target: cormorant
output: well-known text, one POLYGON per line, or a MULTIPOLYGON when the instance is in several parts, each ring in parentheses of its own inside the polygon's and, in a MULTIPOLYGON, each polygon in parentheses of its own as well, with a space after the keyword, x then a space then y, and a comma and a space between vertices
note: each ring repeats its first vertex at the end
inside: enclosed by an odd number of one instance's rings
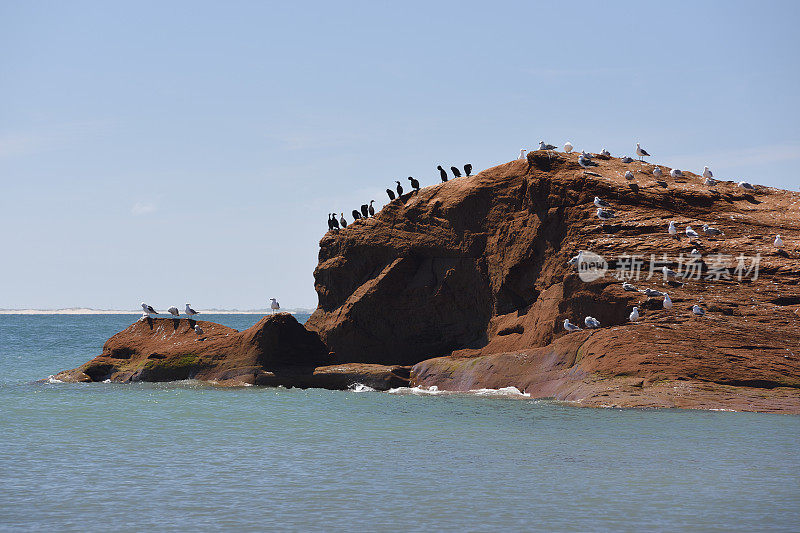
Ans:
POLYGON ((339 223, 335 216, 335 213, 332 213, 333 216, 331 220, 332 228, 336 230, 340 229, 339 228, 339 223))
POLYGON ((368 209, 369 215, 373 217, 375 216, 375 210, 373 205, 372 205, 375 201, 376 200, 371 200, 368 209))
POLYGON ((396 189, 397 191, 398 197, 401 197, 403 193, 403 189, 399 181, 396 180, 397 185, 396 189))
POLYGON ((451 166, 451 170, 453 173, 454 177, 459 178, 457 177, 461 177, 461 175, 460 171, 457 167, 453 166, 451 166))
POLYGON ((471 174, 472 168, 472 165, 470 164, 466 164, 464 167, 465 174, 468 178, 471 174))
POLYGON ((446 182, 448 181, 448 177, 447 172, 443 169, 441 165, 440 165, 436 167, 439 170, 442 182, 446 182))
POLYGON ((361 217, 359 211, 354 209, 351 214, 352 214, 354 221, 359 220, 361 217))
POLYGON ((368 206, 367 204, 363 204, 360 206, 360 210, 363 217, 366 218, 368 217, 368 206))
POLYGON ((332 231, 333 229, 332 219, 332 215, 333 214, 329 213, 327 222, 329 231, 332 231))
POLYGON ((343 215, 343 213, 341 213, 340 223, 342 228, 346 228, 347 226, 347 222, 343 215))
POLYGON ((391 201, 395 199, 396 198, 394 193, 390 188, 389 190, 387 187, 386 192, 390 200, 391 201))
POLYGON ((408 177, 408 179, 411 183, 412 188, 414 189, 418 192, 420 190, 420 186, 419 181, 412 177, 408 177))

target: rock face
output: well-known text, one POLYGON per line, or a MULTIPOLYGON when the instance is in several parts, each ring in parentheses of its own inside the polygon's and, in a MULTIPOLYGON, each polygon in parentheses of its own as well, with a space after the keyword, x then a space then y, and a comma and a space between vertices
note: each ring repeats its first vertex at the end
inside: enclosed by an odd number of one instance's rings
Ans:
POLYGON ((727 181, 709 188, 693 173, 657 183, 652 174, 653 165, 598 156, 594 174, 583 174, 576 156, 535 151, 525 161, 516 161, 403 196, 384 207, 376 216, 323 237, 315 277, 320 305, 307 324, 341 360, 390 364, 413 364, 413 384, 457 390, 514 386, 537 397, 552 397, 595 405, 707 407, 800 412, 800 268, 796 246, 800 239, 800 193, 764 187, 748 192, 727 181), (674 307, 663 310, 661 299, 623 290, 614 268, 622 269, 633 254, 641 256, 643 276, 633 284, 670 293, 674 307), (566 262, 582 249, 604 255, 612 269, 603 277, 587 284, 566 262), (662 264, 678 270, 678 258, 686 260, 694 247, 703 254, 701 280, 687 280, 683 286, 663 280, 662 264), (735 271, 740 253, 748 258, 761 254, 758 280, 747 274, 740 281, 735 271), (603 328, 569 334, 561 327, 565 317, 582 327, 584 316, 597 317, 603 328), (596 217, 595 195, 611 203, 617 217, 603 222, 596 217), (713 279, 719 259, 729 267, 730 279, 713 279), (725 232, 723 237, 706 237, 701 228, 704 222, 725 232), (670 219, 681 229, 680 239, 672 238, 666 231, 670 219), (634 325, 627 320, 634 305, 639 307, 643 318, 634 325), (771 242, 781 233, 788 248, 775 251, 771 242), (690 223, 702 236, 690 240, 682 230, 690 223), (707 309, 706 316, 696 317, 690 310, 695 303, 707 309), (658 271, 649 280, 651 253, 658 271), (624 179, 626 169, 634 172, 634 181, 624 179))
POLYGON ((323 236, 314 280, 320 304, 304 328, 284 315, 271 316, 243 333, 204 322, 205 340, 198 340, 186 320, 140 322, 109 340, 100 357, 65 375, 73 379, 155 380, 189 378, 340 388, 357 381, 381 389, 403 383, 457 390, 514 386, 532 395, 595 405, 716 408, 800 413, 800 193, 763 187, 750 192, 724 181, 710 188, 695 174, 655 181, 650 164, 596 156, 599 166, 584 174, 575 155, 534 151, 525 160, 509 162, 477 174, 428 187, 390 202, 375 216, 323 236), (586 282, 567 261, 583 249, 602 255, 610 268, 606 274, 586 282), (639 264, 641 279, 629 279, 635 286, 669 292, 674 307, 664 310, 661 298, 624 290, 616 274, 634 275, 626 267, 639 264), (695 247, 703 258, 694 264, 700 279, 664 279, 661 265, 678 271, 695 247), (586 315, 600 320, 601 328, 568 333, 561 327, 565 318, 582 327, 586 315), (595 195, 609 202, 617 215, 609 220, 598 220, 595 195), (750 267, 759 253, 758 279, 736 266, 750 267), (701 230, 704 222, 725 232, 712 238, 701 230), (634 305, 640 308, 641 320, 633 324, 627 319, 634 305), (771 243, 780 233, 787 247, 777 251, 771 243), (678 239, 667 234, 669 220, 679 227, 678 239), (690 224, 701 236, 690 239, 682 230, 690 224), (706 309, 703 317, 690 312, 695 303, 706 309), (624 179, 627 170, 634 172, 634 180, 624 179))
POLYGON ((283 313, 265 317, 254 326, 242 332, 211 322, 161 318, 140 320, 106 341, 101 355, 76 369, 63 372, 54 376, 64 381, 172 381, 192 378, 230 385, 248 384, 316 387, 345 389, 357 382, 379 390, 408 385, 408 367, 372 365, 331 365, 331 355, 315 333, 307 331, 292 315, 283 313), (204 335, 197 335, 193 327, 199 323, 204 335))

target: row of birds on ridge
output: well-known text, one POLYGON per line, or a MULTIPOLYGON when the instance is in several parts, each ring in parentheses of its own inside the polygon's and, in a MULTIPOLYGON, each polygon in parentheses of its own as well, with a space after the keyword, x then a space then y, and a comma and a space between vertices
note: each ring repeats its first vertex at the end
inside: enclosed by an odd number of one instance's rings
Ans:
MULTIPOLYGON (((589 316, 584 318, 584 323, 587 329, 596 329, 601 327, 600 323, 596 318, 589 316)), ((563 323, 563 328, 569 332, 582 331, 582 328, 570 322, 570 319, 565 319, 563 323)), ((635 306, 629 316, 629 320, 632 322, 637 322, 641 317, 639 311, 639 307, 635 306)), ((702 316, 705 314, 705 309, 696 304, 691 308, 693 315, 702 316)), ((663 308, 667 309, 671 308, 673 304, 668 294, 664 294, 663 308)))
MULTIPOLYGON (((153 316, 161 314, 150 305, 142 301, 141 305, 143 313, 139 320, 143 321, 153 316)), ((200 313, 191 308, 190 304, 186 302, 184 311, 189 320, 200 313)), ((271 303, 270 307, 273 314, 280 309, 280 305, 276 298, 270 298, 271 303)), ((178 308, 173 306, 166 310, 167 312, 174 317, 180 317, 180 312, 178 308)), ((193 329, 197 335, 202 335, 204 332, 200 325, 196 324, 193 329)))
MULTIPOLYGON (((362 204, 359 209, 353 209, 351 213, 353 221, 364 219, 375 216, 374 200, 370 200, 369 204, 362 204)), ((337 219, 337 213, 328 213, 328 227, 329 231, 334 231, 345 228, 349 225, 342 211, 337 219)), ((396 192, 389 188, 385 189, 390 202, 403 196, 404 190, 400 181, 395 180, 396 186, 396 192)), ((441 183, 447 182, 449 178, 447 171, 440 165, 436 166, 440 174, 441 183)), ((421 187, 419 181, 412 177, 407 177, 414 192, 418 192, 421 187)), ((451 165, 451 170, 454 179, 462 177, 461 170, 457 167, 451 165)), ((465 177, 471 177, 473 166, 470 164, 465 164, 463 168, 465 177)))

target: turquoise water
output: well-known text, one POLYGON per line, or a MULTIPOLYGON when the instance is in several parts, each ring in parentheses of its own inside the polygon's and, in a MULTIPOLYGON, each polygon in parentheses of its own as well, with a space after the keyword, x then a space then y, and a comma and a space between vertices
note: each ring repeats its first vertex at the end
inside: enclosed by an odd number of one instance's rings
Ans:
MULTIPOLYGON (((32 381, 80 364, 97 354, 106 338, 133 322, 137 316, 0 316, 0 529, 11 530, 291 530, 569 530, 797 531, 800 526, 800 416, 698 411, 586 409, 540 401, 468 395, 426 395, 255 388, 221 389, 190 382, 171 384, 37 384, 32 381)), ((240 329, 253 325, 259 316, 222 315, 203 317, 240 329)))

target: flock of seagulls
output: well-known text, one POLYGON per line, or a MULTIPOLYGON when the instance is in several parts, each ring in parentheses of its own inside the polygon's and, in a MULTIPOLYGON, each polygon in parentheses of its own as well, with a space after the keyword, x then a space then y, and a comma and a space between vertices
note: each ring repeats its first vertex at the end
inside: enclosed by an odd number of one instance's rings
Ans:
MULTIPOLYGON (((641 291, 630 283, 624 282, 621 287, 626 291, 641 292, 648 297, 659 297, 663 298, 662 304, 664 309, 671 309, 673 304, 669 294, 653 289, 647 288, 641 291)), ((606 221, 618 217, 608 201, 596 196, 593 202, 597 209, 596 214, 599 220, 606 221)), ((585 176, 587 168, 598 166, 590 154, 582 151, 578 158, 578 163, 582 168, 585 176)), ((724 237, 724 231, 712 227, 708 224, 702 224, 702 231, 704 236, 715 238, 724 237)), ((713 187, 717 182, 708 166, 704 166, 702 173, 705 185, 713 187)), ((661 270, 665 281, 674 280, 681 275, 664 265, 661 270)), ((673 238, 680 240, 679 233, 675 221, 670 221, 667 228, 667 233, 673 238)), ((588 315, 583 321, 587 329, 593 329, 601 327, 598 320, 588 315)), ((700 234, 687 224, 684 231, 690 242, 700 238, 700 234)), ((569 332, 582 331, 580 327, 565 319, 563 323, 564 329, 569 332)), ((636 154, 641 161, 651 155, 636 142, 636 154)), ((705 309, 696 303, 691 309, 693 314, 700 317, 705 315, 705 309)), ((628 319, 634 323, 641 318, 638 307, 634 307, 628 319)), ((737 184, 742 189, 752 191, 756 189, 750 182, 742 181, 737 184)), ((659 166, 655 166, 652 171, 653 176, 658 179, 663 178, 663 171, 659 166)), ((776 235, 773 246, 779 249, 783 249, 784 243, 780 235, 776 235)), ((673 179, 685 177, 680 169, 671 169, 670 175, 673 179)), ((568 261, 567 265, 574 265, 581 261, 582 251, 568 261)), ((694 247, 689 255, 695 259, 699 259, 703 255, 694 247)), ((564 147, 566 154, 571 152, 575 149, 571 142, 567 142, 564 147)), ((623 176, 629 180, 635 179, 633 172, 628 169, 623 176)), ((551 145, 546 145, 542 142, 539 150, 550 150, 556 148, 551 145)), ((632 158, 626 156, 622 158, 622 162, 627 164, 633 162, 632 158)), ((607 150, 603 148, 601 155, 611 156, 607 150)))
MULTIPOLYGON (((370 200, 369 204, 362 204, 359 209, 353 209, 351 213, 353 221, 370 218, 375 216, 376 211, 373 204, 376 200, 370 200)), ((337 219, 337 213, 328 213, 328 231, 336 231, 346 228, 348 224, 342 211, 337 219)), ((387 187, 386 192, 390 202, 402 197, 404 193, 404 189, 400 181, 395 180, 396 185, 395 190, 387 187)), ((407 177, 411 188, 415 193, 419 192, 421 186, 419 181, 413 177, 407 177)), ((437 168, 442 183, 447 182, 449 178, 447 171, 439 164, 437 168)), ((461 169, 455 166, 451 166, 450 170, 454 178, 458 178, 462 177, 461 169)), ((463 166, 464 176, 471 177, 473 168, 472 165, 468 163, 463 166)), ((524 159, 524 155, 521 153, 520 158, 524 159)))
MULTIPOLYGON (((143 321, 154 316, 161 314, 149 304, 142 302, 141 305, 143 313, 139 321, 143 321)), ((188 319, 191 319, 200 313, 191 308, 190 303, 186 303, 184 312, 188 319)), ((280 309, 280 305, 276 298, 270 298, 271 303, 270 307, 273 314, 280 309)), ((175 318, 179 318, 180 312, 178 308, 173 306, 167 309, 168 313, 175 318)), ((198 336, 203 334, 204 330, 196 323, 193 329, 198 336)))

